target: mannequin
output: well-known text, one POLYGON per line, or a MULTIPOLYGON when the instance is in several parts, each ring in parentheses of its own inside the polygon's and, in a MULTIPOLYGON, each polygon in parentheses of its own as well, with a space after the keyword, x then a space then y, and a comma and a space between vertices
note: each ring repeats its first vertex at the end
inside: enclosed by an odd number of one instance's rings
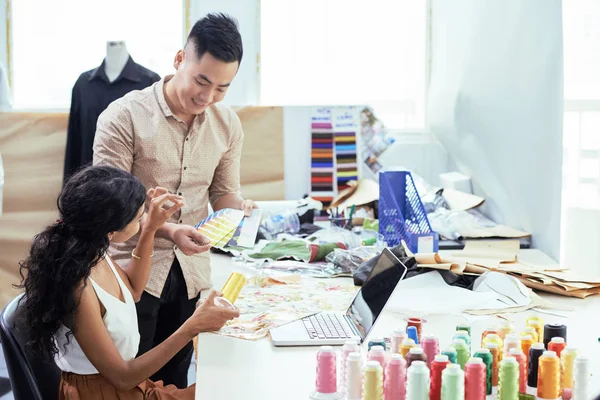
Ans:
POLYGON ((106 75, 110 82, 114 82, 119 77, 130 57, 126 45, 124 41, 108 41, 106 47, 105 70, 106 75))

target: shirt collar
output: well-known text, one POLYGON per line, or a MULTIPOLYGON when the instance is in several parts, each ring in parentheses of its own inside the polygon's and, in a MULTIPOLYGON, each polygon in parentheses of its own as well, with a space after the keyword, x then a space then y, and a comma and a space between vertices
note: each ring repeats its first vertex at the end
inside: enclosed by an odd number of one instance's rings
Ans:
POLYGON ((115 83, 122 79, 126 79, 130 81, 138 83, 141 80, 140 77, 141 74, 138 68, 138 66, 134 61, 130 55, 128 60, 120 74, 113 82, 110 82, 105 72, 105 60, 103 60, 102 64, 91 73, 89 80, 100 79, 110 84, 115 83))
MULTIPOLYGON (((172 74, 166 76, 162 79, 154 86, 155 94, 158 104, 163 113, 166 117, 173 117, 180 120, 177 116, 174 115, 167 102, 165 97, 164 90, 164 84, 174 77, 172 74)), ((194 125, 201 123, 205 120, 206 114, 209 110, 208 108, 201 114, 196 116, 194 120, 194 125)))

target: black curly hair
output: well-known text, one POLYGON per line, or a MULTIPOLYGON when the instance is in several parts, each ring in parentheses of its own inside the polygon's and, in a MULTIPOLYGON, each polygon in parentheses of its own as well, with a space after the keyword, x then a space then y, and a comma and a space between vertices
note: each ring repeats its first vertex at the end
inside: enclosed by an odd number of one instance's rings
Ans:
POLYGON ((67 345, 75 332, 74 316, 81 297, 81 282, 85 285, 93 267, 101 260, 109 246, 108 233, 123 230, 137 215, 146 198, 145 188, 138 178, 119 169, 103 166, 92 166, 81 170, 67 181, 58 198, 57 203, 60 214, 59 220, 34 237, 29 255, 20 265, 22 283, 16 287, 25 289, 26 299, 24 306, 23 321, 30 337, 27 350, 49 362, 59 351, 54 338, 62 323, 70 329, 67 333, 67 345))

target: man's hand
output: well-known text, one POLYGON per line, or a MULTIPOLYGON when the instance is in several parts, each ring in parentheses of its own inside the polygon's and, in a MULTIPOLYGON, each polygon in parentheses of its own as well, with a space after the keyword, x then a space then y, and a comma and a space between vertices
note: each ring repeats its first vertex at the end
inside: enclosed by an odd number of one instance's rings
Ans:
POLYGON ((256 204, 252 200, 248 199, 242 201, 240 209, 244 211, 244 215, 247 216, 251 216, 253 209, 254 209, 258 208, 256 204))
POLYGON ((210 240, 199 232, 192 226, 188 225, 176 225, 173 229, 172 236, 172 240, 177 247, 186 255, 188 256, 204 252, 210 250, 210 240))

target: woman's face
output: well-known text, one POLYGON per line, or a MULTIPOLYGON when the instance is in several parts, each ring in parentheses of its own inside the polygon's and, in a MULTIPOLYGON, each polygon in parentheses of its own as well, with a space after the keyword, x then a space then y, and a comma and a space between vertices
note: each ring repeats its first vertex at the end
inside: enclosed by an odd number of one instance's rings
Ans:
POLYGON ((138 232, 140 228, 140 224, 144 216, 144 212, 145 208, 142 204, 135 218, 122 230, 114 233, 110 241, 114 243, 123 243, 127 241, 132 237, 138 232))

